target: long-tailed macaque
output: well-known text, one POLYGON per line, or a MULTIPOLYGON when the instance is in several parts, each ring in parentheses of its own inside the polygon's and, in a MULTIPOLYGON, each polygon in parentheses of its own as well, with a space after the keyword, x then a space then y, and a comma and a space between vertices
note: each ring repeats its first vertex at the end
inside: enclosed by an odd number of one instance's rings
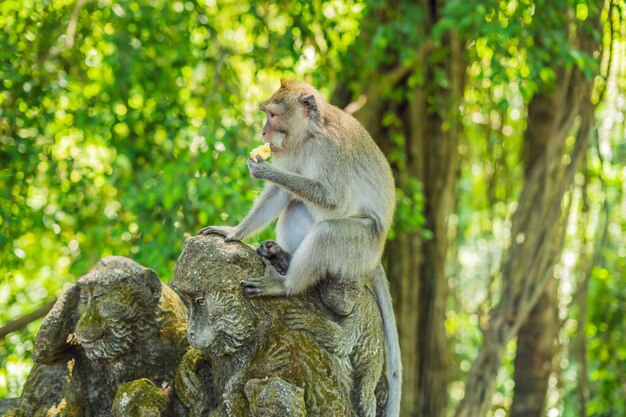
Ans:
POLYGON ((386 237, 391 225, 395 203, 395 189, 391 169, 383 154, 368 133, 357 120, 340 109, 324 101, 317 90, 304 82, 282 81, 281 87, 259 107, 268 117, 262 133, 263 141, 270 144, 273 156, 271 164, 261 159, 248 159, 248 166, 252 177, 267 180, 267 185, 245 218, 236 226, 209 226, 200 230, 198 234, 219 234, 230 240, 240 240, 265 226, 278 217, 276 232, 278 244, 292 256, 287 272, 283 276, 268 264, 264 277, 248 279, 242 283, 246 296, 289 295, 302 293, 330 275, 361 278, 370 277, 382 316, 386 342, 389 395, 386 410, 386 416, 398 416, 401 384, 401 363, 397 330, 387 280, 380 263, 386 237))

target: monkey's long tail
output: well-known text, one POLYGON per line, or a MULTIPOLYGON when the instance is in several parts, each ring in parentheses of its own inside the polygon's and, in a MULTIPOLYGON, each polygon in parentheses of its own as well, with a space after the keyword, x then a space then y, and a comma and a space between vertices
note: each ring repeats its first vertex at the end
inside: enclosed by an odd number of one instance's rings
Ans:
POLYGON ((383 324, 387 357, 386 375, 388 384, 388 396, 386 408, 386 417, 398 417, 400 413, 400 407, 402 380, 402 368, 399 339, 391 297, 389 290, 387 278, 382 265, 379 264, 375 270, 372 283, 375 296, 381 313, 383 324))

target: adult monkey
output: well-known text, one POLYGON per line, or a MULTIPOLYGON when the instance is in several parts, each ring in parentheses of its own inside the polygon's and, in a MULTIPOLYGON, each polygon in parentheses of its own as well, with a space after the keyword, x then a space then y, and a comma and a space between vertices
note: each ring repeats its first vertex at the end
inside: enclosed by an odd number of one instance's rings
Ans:
POLYGON ((235 227, 225 226, 208 226, 197 232, 204 235, 214 233, 224 236, 228 240, 241 240, 279 217, 276 231, 278 244, 292 256, 289 268, 284 277, 268 265, 264 277, 247 279, 243 284, 247 296, 290 295, 306 291, 328 275, 351 277, 372 277, 372 284, 382 316, 387 350, 387 376, 389 388, 386 416, 398 416, 401 386, 401 363, 397 330, 387 280, 380 262, 386 237, 391 225, 395 203, 395 189, 391 169, 383 154, 363 126, 354 118, 340 109, 324 101, 317 90, 304 82, 282 80, 279 89, 259 107, 268 117, 262 133, 264 143, 269 143, 273 153, 272 165, 263 160, 247 159, 252 177, 267 180, 267 185, 241 223, 235 227))

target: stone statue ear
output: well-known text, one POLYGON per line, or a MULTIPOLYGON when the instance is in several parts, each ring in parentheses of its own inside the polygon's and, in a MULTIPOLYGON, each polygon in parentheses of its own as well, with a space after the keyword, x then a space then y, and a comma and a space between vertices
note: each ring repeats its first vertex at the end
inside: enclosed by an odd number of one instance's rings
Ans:
POLYGON ((33 358, 36 362, 43 363, 52 363, 62 358, 63 354, 73 346, 69 342, 68 338, 74 331, 78 318, 78 305, 80 297, 80 288, 74 284, 66 292, 61 295, 43 321, 36 337, 33 358))
POLYGON ((146 285, 150 290, 153 295, 155 302, 159 303, 158 302, 160 298, 162 290, 162 284, 157 275, 152 269, 146 268, 143 272, 143 278, 146 285))

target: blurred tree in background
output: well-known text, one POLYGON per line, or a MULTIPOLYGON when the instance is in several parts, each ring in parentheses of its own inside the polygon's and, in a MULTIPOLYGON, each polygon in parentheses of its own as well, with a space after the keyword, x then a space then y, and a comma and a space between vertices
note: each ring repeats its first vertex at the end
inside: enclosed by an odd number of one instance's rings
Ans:
MULTIPOLYGON (((0 3, 0 262, 0 328, 48 304, 101 257, 111 254, 130 256, 168 280, 185 237, 206 224, 235 224, 245 213, 262 185, 248 176, 245 160, 250 149, 260 143, 261 116, 256 105, 276 88, 281 77, 302 78, 319 87, 323 95, 359 118, 382 148, 396 172, 398 203, 395 226, 384 257, 395 301, 405 365, 403 415, 424 417, 463 416, 624 416, 626 391, 626 197, 624 193, 626 150, 626 10, 622 1, 561 0, 333 1, 253 1, 13 0, 0 3)), ((0 397, 18 396, 29 367, 38 320, 0 339, 0 397)), ((270 228, 251 243, 274 235, 270 228)))

